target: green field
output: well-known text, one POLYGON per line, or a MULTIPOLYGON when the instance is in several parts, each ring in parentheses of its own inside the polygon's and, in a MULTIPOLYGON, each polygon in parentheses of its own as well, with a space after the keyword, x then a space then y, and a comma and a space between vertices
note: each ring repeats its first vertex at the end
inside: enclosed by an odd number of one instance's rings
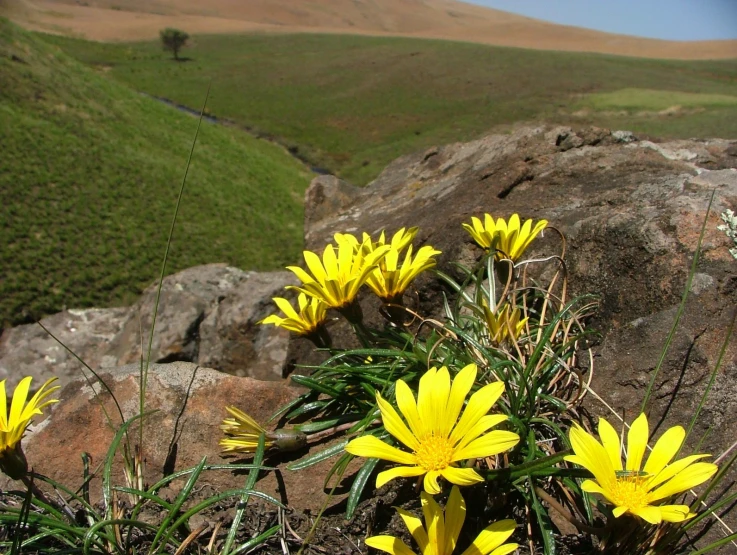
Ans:
POLYGON ((202 263, 222 261, 247 269, 273 269, 298 260, 302 242, 303 194, 310 177, 306 168, 276 144, 254 139, 249 133, 271 137, 313 166, 325 168, 358 184, 366 184, 397 156, 438 144, 473 139, 492 130, 505 131, 518 122, 542 121, 599 125, 666 137, 737 137, 737 60, 706 62, 660 61, 597 55, 534 51, 430 40, 328 35, 268 35, 198 36, 182 54, 189 60, 175 63, 157 43, 107 44, 24 32, 0 18, 0 202, 1 240, 0 325, 28 322, 66 307, 105 306, 129 302, 157 276, 178 188, 197 123, 193 117, 139 93, 161 97, 198 109, 211 82, 209 112, 233 125, 204 124, 192 166, 172 250, 169 272, 202 263))
MULTIPOLYGON (((158 275, 179 187, 197 125, 197 119, 142 95, 81 65, 36 35, 28 34, 0 17, 0 285, 0 326, 29 322, 67 307, 107 306, 130 302, 158 275)), ((208 262, 225 262, 247 269, 275 269, 299 259, 303 238, 303 195, 311 174, 279 146, 257 140, 238 130, 210 124, 202 124, 172 247, 169 272, 208 262)), ((198 106, 205 100, 205 85, 192 92, 198 106)))
POLYGON ((503 130, 520 121, 592 124, 665 137, 697 137, 716 136, 737 138, 737 60, 697 62, 662 61, 589 54, 536 51, 432 40, 329 35, 265 35, 197 36, 182 53, 189 61, 176 64, 158 43, 104 44, 57 37, 47 37, 77 59, 136 89, 189 106, 198 106, 207 83, 213 81, 211 112, 278 139, 317 166, 324 167, 357 184, 366 184, 397 156, 433 145, 473 139, 494 129, 503 130), (659 106, 658 111, 687 103, 690 109, 663 113, 629 109, 633 102, 659 106))

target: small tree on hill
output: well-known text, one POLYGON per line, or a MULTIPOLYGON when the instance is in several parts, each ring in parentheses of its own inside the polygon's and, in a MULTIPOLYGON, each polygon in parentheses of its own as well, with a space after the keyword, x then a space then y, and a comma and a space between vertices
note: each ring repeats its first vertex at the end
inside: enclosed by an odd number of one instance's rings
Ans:
POLYGON ((190 36, 186 32, 173 28, 167 28, 160 31, 160 36, 162 44, 164 50, 171 51, 175 59, 179 61, 179 52, 182 47, 185 46, 190 36))

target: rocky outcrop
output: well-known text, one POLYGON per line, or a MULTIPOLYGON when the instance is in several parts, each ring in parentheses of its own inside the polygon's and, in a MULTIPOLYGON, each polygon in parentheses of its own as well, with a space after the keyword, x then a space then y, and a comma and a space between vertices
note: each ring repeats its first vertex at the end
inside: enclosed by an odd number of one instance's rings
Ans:
MULTIPOLYGON (((288 334, 272 326, 256 326, 257 322, 269 313, 272 296, 280 294, 293 277, 289 272, 264 273, 247 272, 221 264, 211 264, 188 269, 165 278, 162 287, 150 360, 154 362, 190 361, 241 376, 252 376, 268 380, 281 379, 285 365, 288 334)), ((42 381, 56 375, 62 385, 81 376, 84 366, 76 356, 94 370, 115 367, 140 361, 148 350, 148 341, 158 286, 154 283, 133 306, 124 308, 71 310, 43 319, 41 323, 58 341, 36 324, 21 326, 5 331, 0 340, 0 379, 5 378, 11 387, 26 374, 42 381)))
MULTIPOLYGON (((415 244, 428 243, 442 251, 438 268, 453 274, 456 260, 472 264, 481 254, 460 225, 474 215, 508 216, 516 211, 524 218, 545 218, 565 236, 569 296, 592 293, 599 296, 599 310, 589 325, 602 333, 592 350, 594 374, 587 409, 593 414, 637 413, 673 322, 712 194, 714 198, 704 232, 702 252, 683 316, 656 381, 650 419, 658 427, 687 423, 697 406, 719 354, 737 304, 737 263, 728 251, 732 241, 717 228, 720 212, 737 207, 737 143, 721 140, 656 142, 640 141, 630 133, 603 130, 538 127, 436 148, 397 159, 369 186, 360 190, 331 176, 316 177, 307 193, 305 232, 307 248, 320 251, 336 232, 392 232, 402 226, 420 226, 415 244)), ((224 405, 235 404, 262 422, 299 392, 282 379, 297 364, 313 364, 321 357, 305 339, 297 339, 272 326, 255 325, 274 309, 270 300, 295 278, 288 272, 259 274, 212 264, 169 276, 164 282, 152 350, 152 362, 191 361, 151 365, 146 406, 157 411, 146 418, 146 456, 149 483, 165 473, 197 464, 205 455, 210 463, 222 461, 217 443, 224 405)), ((138 412, 138 365, 108 368, 140 360, 141 336, 147 337, 156 292, 153 285, 132 308, 68 311, 45 319, 42 323, 66 345, 103 374, 128 419, 138 412)), ((94 395, 89 385, 78 380, 67 384, 52 415, 23 441, 29 461, 38 470, 69 485, 80 482, 80 453, 87 450, 99 464, 113 437, 100 406, 117 415, 109 394, 94 395)), ((0 374, 12 382, 29 373, 43 379, 54 373, 68 383, 80 365, 37 325, 7 330, 0 341, 0 374)), ((698 435, 710 429, 709 450, 717 456, 733 444, 737 426, 731 417, 737 409, 737 341, 728 347, 696 431, 698 435)), ((328 459, 308 472, 272 472, 258 485, 263 492, 290 496, 282 501, 298 508, 316 511, 325 498, 322 480, 333 461, 328 459)), ((440 316, 445 288, 428 272, 416 281, 420 314, 440 316)), ((560 236, 550 227, 528 252, 532 256, 560 253, 560 236)), ((230 472, 208 474, 203 485, 219 491, 241 486, 242 479, 230 472)), ((340 320, 330 330, 341 345, 351 336, 340 320)), ((301 452, 269 462, 278 465, 306 454, 301 452)), ((370 315, 373 297, 365 295, 365 314, 370 315)))
MULTIPOLYGON (((737 263, 728 251, 731 241, 717 228, 721 211, 737 206, 737 143, 719 139, 663 142, 641 141, 629 133, 604 130, 538 127, 521 129, 509 135, 492 135, 476 141, 433 148, 396 160, 333 219, 319 219, 305 232, 308 248, 321 249, 335 231, 376 231, 414 225, 420 226, 417 243, 428 243, 443 251, 438 266, 452 273, 452 261, 469 260, 477 251, 460 224, 475 215, 507 216, 516 212, 527 218, 546 218, 567 237, 568 278, 573 294, 597 293, 601 306, 591 326, 603 333, 600 344, 594 349, 594 388, 615 410, 632 415, 639 411, 642 397, 675 316, 712 192, 714 197, 703 240, 702 253, 681 325, 657 380, 653 413, 661 423, 683 422, 694 411, 716 360, 737 302, 737 263)), ((737 428, 724 416, 736 412, 737 344, 732 340, 697 432, 714 426, 710 444, 716 453, 728 448, 737 436, 737 428)), ((431 314, 439 308, 438 288, 429 275, 418 281, 423 314, 431 314)), ((557 253, 558 236, 552 230, 533 244, 531 255, 557 253)), ((602 404, 592 403, 591 411, 606 413, 602 404)))

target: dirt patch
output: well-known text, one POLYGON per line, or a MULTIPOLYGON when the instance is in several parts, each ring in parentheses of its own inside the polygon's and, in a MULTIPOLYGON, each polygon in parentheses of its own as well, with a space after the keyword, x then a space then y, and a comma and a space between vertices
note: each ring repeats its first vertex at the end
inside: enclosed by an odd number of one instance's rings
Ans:
POLYGON ((163 27, 177 27, 185 29, 191 34, 259 32, 281 32, 342 33, 443 39, 536 49, 604 53, 639 57, 681 59, 718 59, 737 58, 737 40, 711 41, 667 41, 612 34, 576 27, 559 25, 487 8, 446 0, 429 0, 420 4, 409 0, 377 0, 369 4, 343 0, 325 0, 298 7, 287 0, 258 0, 236 3, 226 0, 211 0, 204 9, 196 0, 159 0, 151 3, 138 0, 104 0, 81 2, 70 0, 4 0, 0 5, 0 13, 31 29, 78 36, 101 41, 129 41, 155 39, 163 27))

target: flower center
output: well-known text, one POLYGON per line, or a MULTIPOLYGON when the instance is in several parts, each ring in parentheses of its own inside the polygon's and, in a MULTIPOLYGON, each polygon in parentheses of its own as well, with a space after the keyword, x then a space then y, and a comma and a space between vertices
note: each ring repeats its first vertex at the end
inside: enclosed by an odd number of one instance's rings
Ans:
POLYGON ((450 466, 453 454, 453 446, 448 438, 430 434, 420 438, 420 445, 415 454, 419 466, 429 471, 436 471, 444 469, 450 466))
POLYGON ((617 506, 626 507, 629 509, 635 509, 644 507, 648 505, 648 490, 645 485, 651 476, 643 473, 641 475, 622 472, 623 475, 618 475, 616 479, 616 483, 611 490, 612 500, 617 506))

